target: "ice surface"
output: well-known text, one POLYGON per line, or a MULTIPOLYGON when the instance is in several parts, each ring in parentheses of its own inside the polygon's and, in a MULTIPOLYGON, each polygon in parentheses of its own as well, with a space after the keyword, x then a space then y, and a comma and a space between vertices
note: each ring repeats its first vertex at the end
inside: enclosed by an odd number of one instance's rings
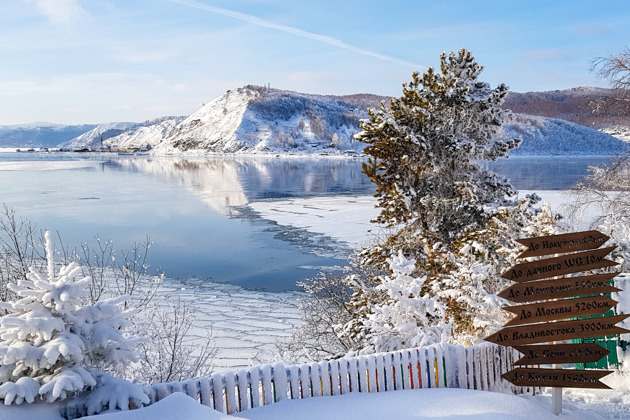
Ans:
POLYGON ((166 279, 160 294, 165 294, 170 300, 179 298, 195 311, 195 319, 191 333, 200 337, 204 337, 206 328, 210 328, 217 353, 213 360, 215 371, 232 370, 274 360, 277 354, 276 341, 289 335, 292 329, 301 322, 301 314, 297 307, 297 302, 301 294, 296 292, 276 293, 246 290, 232 285, 207 282, 202 282, 181 286, 181 282, 166 279))
POLYGON ((89 160, 65 161, 50 161, 38 160, 36 161, 0 161, 0 171, 43 171, 62 170, 86 168, 99 166, 102 162, 89 160))
POLYGON ((380 228, 369 221, 377 216, 380 210, 375 207, 377 200, 371 196, 333 196, 331 197, 302 198, 286 200, 250 202, 249 206, 263 218, 274 221, 279 224, 304 229, 312 233, 322 234, 355 247, 360 244, 365 243, 377 237, 380 232, 380 228))
MULTIPOLYGON (((195 328, 199 336, 203 336, 206 328, 210 328, 217 351, 214 363, 216 371, 241 368, 259 363, 267 363, 276 359, 278 354, 276 340, 289 336, 292 329, 301 323, 301 314, 297 306, 301 293, 273 293, 249 290, 230 285, 190 280, 182 286, 182 282, 167 279, 162 292, 173 298, 179 297, 193 306, 196 312, 195 328)), ((251 202, 250 206, 265 219, 273 220, 280 225, 296 227, 308 233, 325 235, 354 248, 374 239, 379 229, 368 222, 379 212, 374 207, 376 200, 373 196, 336 196, 251 202)), ((563 191, 537 191, 539 195, 551 205, 552 209, 558 209, 567 198, 563 191)), ((534 191, 521 191, 520 196, 524 196, 534 191)))

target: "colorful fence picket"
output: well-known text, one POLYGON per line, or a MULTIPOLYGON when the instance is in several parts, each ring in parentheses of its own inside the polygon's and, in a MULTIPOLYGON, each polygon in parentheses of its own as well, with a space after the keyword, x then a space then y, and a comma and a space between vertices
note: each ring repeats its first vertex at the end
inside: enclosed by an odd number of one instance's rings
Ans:
POLYGON ((355 392, 380 392, 404 389, 444 387, 523 393, 529 390, 509 384, 501 378, 501 374, 511 369, 513 361, 520 357, 520 353, 511 348, 489 344, 474 346, 437 345, 429 347, 297 365, 287 366, 281 363, 257 366, 233 372, 217 373, 211 376, 179 382, 156 384, 146 388, 152 403, 158 401, 175 392, 183 392, 203 404, 219 411, 230 414, 288 399, 301 399, 322 396, 331 396, 355 392))

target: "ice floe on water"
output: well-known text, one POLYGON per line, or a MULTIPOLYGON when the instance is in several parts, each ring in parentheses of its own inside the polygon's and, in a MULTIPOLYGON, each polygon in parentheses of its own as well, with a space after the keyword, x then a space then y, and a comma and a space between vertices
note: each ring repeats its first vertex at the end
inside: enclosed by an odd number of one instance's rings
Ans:
POLYGON ((353 247, 369 242, 379 235, 381 228, 369 222, 380 213, 375 206, 377 202, 373 196, 326 196, 328 197, 298 198, 283 200, 271 200, 251 202, 249 206, 264 219, 271 220, 283 226, 289 225, 295 228, 303 229, 313 234, 322 234, 353 247))
POLYGON ((301 317, 297 302, 301 294, 297 292, 274 293, 270 292, 248 290, 237 286, 210 282, 198 279, 178 280, 166 279, 159 293, 171 300, 179 299, 189 307, 194 308, 193 339, 203 337, 207 328, 210 330, 216 351, 213 363, 215 371, 231 370, 271 361, 277 358, 278 352, 276 342, 290 335, 292 329, 301 323, 301 317))
POLYGON ((66 161, 62 160, 57 161, 39 160, 34 161, 0 161, 0 171, 48 171, 59 170, 80 169, 100 166, 102 162, 90 160, 70 160, 66 161))

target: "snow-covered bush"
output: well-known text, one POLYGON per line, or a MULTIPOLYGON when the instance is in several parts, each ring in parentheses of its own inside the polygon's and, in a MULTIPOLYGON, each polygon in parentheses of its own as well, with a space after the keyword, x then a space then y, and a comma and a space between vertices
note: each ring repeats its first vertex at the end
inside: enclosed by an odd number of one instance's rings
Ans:
POLYGON ((416 261, 405 257, 401 252, 387 260, 391 271, 390 275, 382 276, 376 290, 383 293, 385 297, 383 301, 374 306, 364 323, 365 328, 369 331, 367 335, 368 348, 369 352, 385 352, 403 348, 409 348, 447 342, 450 336, 452 327, 446 320, 446 308, 439 298, 422 292, 427 276, 413 277, 416 261))
MULTIPOLYGON (((95 236, 94 242, 83 242, 73 249, 62 242, 60 236, 62 264, 73 262, 81 269, 76 278, 89 278, 85 293, 81 298, 82 303, 96 304, 107 300, 125 298, 119 305, 129 314, 127 331, 129 335, 147 337, 138 347, 136 353, 141 356, 138 363, 111 364, 103 361, 95 363, 95 368, 107 374, 145 384, 153 383, 160 378, 189 378, 202 376, 212 368, 213 342, 209 333, 191 340, 193 334, 190 330, 194 314, 194 308, 185 307, 178 303, 173 304, 168 297, 155 295, 163 281, 163 273, 155 276, 149 274, 148 254, 152 244, 150 238, 134 243, 130 249, 117 250, 112 241, 95 236)), ((44 234, 29 220, 18 217, 13 209, 5 205, 0 211, 0 302, 9 302, 17 299, 14 286, 21 280, 28 280, 30 271, 47 272, 47 265, 44 234)), ((9 312, 0 308, 0 316, 9 312)))
MULTIPOLYGON (((8 286, 18 297, 14 300, 0 303, 0 307, 7 312, 0 320, 0 397, 6 405, 33 402, 38 399, 50 402, 71 398, 104 385, 119 387, 124 383, 110 380, 102 381, 103 375, 95 371, 93 367, 128 363, 135 361, 134 348, 139 340, 126 337, 124 331, 128 324, 125 313, 119 306, 125 298, 109 299, 86 305, 90 277, 81 277, 81 268, 74 262, 56 269, 53 259, 53 249, 50 233, 45 232, 46 273, 31 269, 26 278, 8 286)), ((125 393, 108 393, 109 397, 100 396, 98 406, 93 412, 99 412, 106 408, 129 408, 129 404, 136 405, 148 403, 148 399, 134 386, 127 383, 125 393)))
POLYGON ((338 334, 338 330, 344 325, 351 320, 352 316, 349 305, 352 290, 349 286, 348 277, 343 274, 333 274, 322 272, 316 276, 297 283, 305 292, 305 298, 298 300, 298 306, 302 313, 302 321, 300 325, 292 330, 289 338, 279 343, 279 351, 283 358, 294 363, 340 358, 357 348, 357 344, 350 340, 347 335, 338 334))

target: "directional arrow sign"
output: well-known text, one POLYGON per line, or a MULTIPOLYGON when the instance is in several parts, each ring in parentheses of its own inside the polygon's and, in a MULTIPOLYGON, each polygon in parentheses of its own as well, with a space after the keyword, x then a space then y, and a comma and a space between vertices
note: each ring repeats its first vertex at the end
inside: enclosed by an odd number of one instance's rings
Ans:
POLYGON ((536 345, 515 346, 515 349, 523 354, 523 357, 514 362, 514 365, 562 364, 567 363, 585 363, 596 362, 609 354, 609 350, 595 343, 574 343, 569 344, 558 344, 536 345))
POLYGON ((601 247, 610 237, 596 230, 580 232, 532 238, 518 239, 516 241, 528 248, 517 257, 519 258, 541 256, 593 249, 601 247))
POLYGON ((622 291, 621 290, 606 283, 620 273, 618 272, 593 275, 562 278, 521 283, 514 284, 497 295, 515 303, 522 303, 550 299, 580 296, 622 291))
POLYGON ((503 307, 503 309, 518 315, 504 326, 528 324, 540 322, 560 320, 587 316, 603 314, 612 308, 618 302, 604 296, 594 296, 590 297, 575 299, 567 299, 529 304, 503 307))
POLYGON ((569 321, 562 321, 528 325, 511 327, 506 327, 495 333, 485 338, 485 340, 496 344, 510 346, 567 340, 568 339, 594 337, 606 336, 630 332, 630 331, 614 325, 630 316, 630 315, 616 315, 616 316, 593 318, 569 321))
POLYGON ((616 247, 608 247, 602 249, 580 252, 552 258, 542 259, 524 263, 518 264, 509 269, 502 274, 502 278, 518 282, 524 282, 590 270, 600 268, 613 266, 618 264, 604 258, 616 247))
POLYGON ((516 368, 502 375, 503 378, 517 386, 559 387, 568 388, 591 388, 610 389, 610 387, 600 382, 599 379, 613 372, 612 371, 600 370, 581 370, 547 369, 523 368, 516 368))

